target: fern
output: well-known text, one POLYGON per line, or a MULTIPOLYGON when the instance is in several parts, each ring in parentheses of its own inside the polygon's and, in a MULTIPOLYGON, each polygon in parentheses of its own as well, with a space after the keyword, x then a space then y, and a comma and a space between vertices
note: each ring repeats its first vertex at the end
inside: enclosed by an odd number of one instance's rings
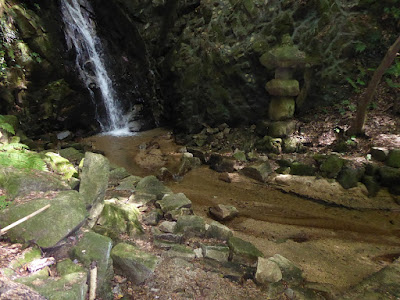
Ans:
POLYGON ((2 115, 0 115, 0 129, 2 129, 14 135, 15 135, 15 131, 13 126, 7 122, 6 118, 2 115))
POLYGON ((19 143, 11 143, 7 144, 4 144, 0 146, 0 151, 5 151, 18 150, 29 149, 29 147, 27 145, 19 143))
POLYGON ((46 163, 41 159, 40 155, 34 152, 16 151, 10 151, 6 152, 0 152, 0 165, 7 166, 12 166, 17 168, 34 169, 44 171, 48 171, 46 163))

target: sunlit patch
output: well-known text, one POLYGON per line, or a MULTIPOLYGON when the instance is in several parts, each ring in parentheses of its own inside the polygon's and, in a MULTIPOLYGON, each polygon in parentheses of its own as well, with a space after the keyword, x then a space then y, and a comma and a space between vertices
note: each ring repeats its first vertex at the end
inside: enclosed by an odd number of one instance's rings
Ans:
POLYGON ((121 128, 106 132, 104 132, 99 135, 104 136, 109 136, 122 137, 135 136, 139 133, 136 132, 133 132, 127 127, 123 128, 121 128))

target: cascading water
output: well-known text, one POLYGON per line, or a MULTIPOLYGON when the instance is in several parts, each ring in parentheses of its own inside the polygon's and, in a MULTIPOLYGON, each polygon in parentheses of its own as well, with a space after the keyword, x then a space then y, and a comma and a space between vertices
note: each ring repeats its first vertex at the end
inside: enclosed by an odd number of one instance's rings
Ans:
POLYGON ((76 65, 80 76, 94 100, 95 95, 91 87, 94 85, 99 89, 104 104, 106 116, 106 120, 102 120, 98 119, 103 132, 114 135, 127 135, 131 134, 128 126, 129 116, 125 115, 118 103, 115 92, 112 85, 112 82, 107 73, 102 56, 102 47, 100 39, 97 37, 95 24, 93 20, 93 13, 90 5, 87 0, 61 0, 61 8, 63 19, 65 26, 65 33, 68 49, 74 47, 76 52, 76 65))

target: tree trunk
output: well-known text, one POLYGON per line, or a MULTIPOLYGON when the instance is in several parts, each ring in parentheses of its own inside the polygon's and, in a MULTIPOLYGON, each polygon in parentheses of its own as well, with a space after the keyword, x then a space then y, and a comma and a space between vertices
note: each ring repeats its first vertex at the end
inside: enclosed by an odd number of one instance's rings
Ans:
POLYGON ((386 70, 390 67, 397 55, 400 50, 400 35, 395 42, 388 50, 385 56, 379 66, 375 71, 363 96, 360 100, 357 109, 356 116, 351 127, 347 132, 351 135, 360 135, 364 133, 364 127, 367 111, 368 106, 374 96, 377 87, 380 81, 386 70))

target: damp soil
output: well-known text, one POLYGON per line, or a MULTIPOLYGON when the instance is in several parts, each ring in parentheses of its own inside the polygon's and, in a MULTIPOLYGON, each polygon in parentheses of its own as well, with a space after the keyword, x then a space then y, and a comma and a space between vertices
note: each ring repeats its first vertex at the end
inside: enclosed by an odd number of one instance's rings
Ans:
MULTIPOLYGON (((268 257, 278 253, 292 261, 302 269, 306 280, 324 285, 332 291, 342 291, 358 283, 369 275, 378 271, 392 262, 400 252, 400 211, 354 210, 341 207, 334 207, 290 194, 285 194, 267 185, 252 180, 235 173, 231 183, 218 180, 219 174, 211 170, 205 165, 191 171, 177 181, 165 182, 175 193, 182 192, 193 202, 194 212, 210 220, 208 214, 208 207, 218 204, 228 204, 236 206, 240 213, 239 217, 224 224, 233 230, 237 236, 253 243, 268 257)), ((171 133, 164 129, 159 128, 129 137, 95 136, 87 139, 94 149, 104 152, 113 164, 124 167, 131 173, 139 176, 154 175, 162 165, 174 172, 177 172, 182 146, 175 144, 171 133), (144 153, 148 148, 157 149, 156 151, 144 153), (139 157, 148 157, 146 162, 139 157)))

